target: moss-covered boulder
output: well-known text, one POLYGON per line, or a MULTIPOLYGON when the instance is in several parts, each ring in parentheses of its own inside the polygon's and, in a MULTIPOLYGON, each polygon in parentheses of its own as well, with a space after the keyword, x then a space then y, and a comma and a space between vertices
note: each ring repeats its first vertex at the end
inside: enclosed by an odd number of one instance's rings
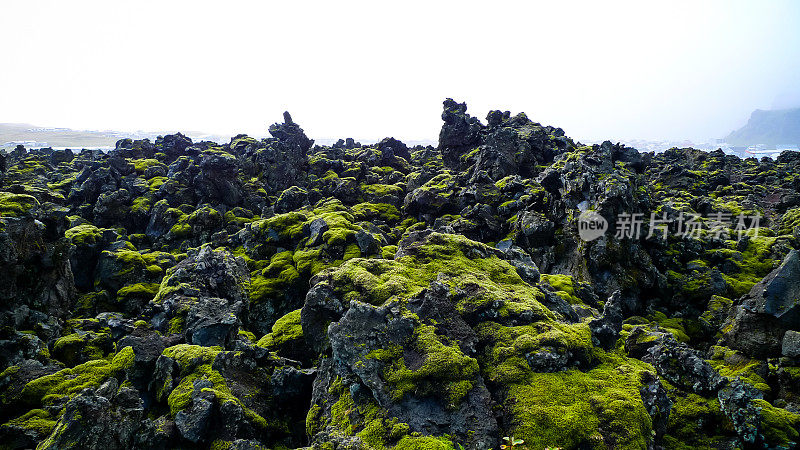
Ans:
POLYGON ((267 334, 278 318, 302 306, 309 279, 326 268, 338 266, 345 261, 359 257, 378 257, 382 246, 388 241, 387 233, 370 223, 357 221, 353 211, 338 200, 320 201, 314 208, 304 209, 252 222, 236 237, 243 244, 237 252, 245 257, 251 270, 249 322, 254 331, 260 334, 267 334))
POLYGON ((0 216, 5 217, 17 217, 25 215, 31 209, 39 206, 38 200, 33 196, 22 194, 16 194, 8 192, 0 192, 0 216))
POLYGON ((668 414, 649 409, 662 394, 653 368, 616 350, 605 352, 593 346, 590 325, 545 307, 545 295, 538 285, 525 282, 500 251, 462 237, 424 232, 410 235, 401 244, 393 261, 355 259, 319 275, 300 315, 304 332, 320 349, 327 340, 330 350, 330 361, 322 364, 321 378, 315 385, 314 406, 309 414, 309 426, 316 442, 343 442, 355 436, 373 446, 391 446, 402 438, 404 431, 431 436, 448 436, 470 448, 498 446, 500 436, 516 436, 537 446, 598 447, 609 441, 622 448, 646 448, 652 440, 655 421, 665 421, 668 414), (499 424, 491 410, 496 403, 503 410, 499 424), (651 388, 655 396, 642 397, 651 388))
MULTIPOLYGON (((164 276, 166 270, 176 264, 176 258, 171 253, 145 250, 137 250, 129 241, 118 241, 110 245, 110 250, 103 250, 99 255, 95 272, 95 289, 106 290, 115 297, 111 306, 112 310, 130 313, 138 313, 144 305, 154 298, 158 290, 158 286, 164 276)), ((103 305, 96 305, 96 312, 103 311, 103 305)))
POLYGON ((75 365, 97 359, 101 359, 114 351, 114 344, 109 333, 101 333, 77 331, 78 332, 63 336, 54 342, 51 354, 55 358, 71 367, 75 365))
POLYGON ((311 378, 294 368, 284 366, 281 360, 253 350, 226 353, 217 347, 205 347, 189 345, 179 345, 166 348, 156 364, 152 385, 157 401, 167 404, 170 417, 174 418, 178 433, 188 442, 209 444, 212 437, 223 440, 246 439, 268 440, 286 445, 298 445, 304 425, 305 410, 297 407, 304 402, 307 390, 302 387, 310 383, 311 378), (210 424, 219 424, 219 430, 211 429, 210 424))
POLYGON ((287 314, 276 321, 272 327, 271 332, 265 335, 258 341, 257 345, 284 357, 304 363, 304 365, 310 365, 313 359, 314 353, 310 346, 306 342, 303 333, 301 322, 301 308, 287 314))
POLYGON ((786 257, 781 265, 751 289, 748 295, 741 299, 725 327, 723 339, 729 346, 741 350, 749 355, 781 355, 783 337, 787 330, 795 330, 800 328, 800 306, 797 301, 800 296, 800 253, 793 249, 786 257))

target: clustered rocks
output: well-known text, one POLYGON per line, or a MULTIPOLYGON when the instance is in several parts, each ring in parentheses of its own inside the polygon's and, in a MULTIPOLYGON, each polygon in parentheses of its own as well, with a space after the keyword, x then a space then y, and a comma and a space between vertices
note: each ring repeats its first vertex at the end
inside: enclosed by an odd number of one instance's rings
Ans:
POLYGON ((262 140, 239 134, 227 144, 196 142, 178 133, 154 141, 123 139, 109 152, 17 148, 0 159, 0 448, 141 448, 498 449, 506 437, 522 439, 527 448, 796 448, 800 433, 800 154, 787 152, 774 160, 745 159, 684 148, 648 155, 610 142, 587 147, 567 137, 563 130, 533 122, 526 115, 492 110, 484 123, 468 114, 466 104, 445 100, 438 147, 409 146, 391 137, 369 146, 344 138, 332 146, 316 146, 287 112, 262 140), (646 219, 641 238, 616 238, 612 225, 625 212, 675 220, 687 214, 761 215, 761 229, 743 236, 702 234, 698 239, 652 233, 646 219), (591 209, 612 224, 611 233, 587 243, 579 238, 577 217, 591 209))

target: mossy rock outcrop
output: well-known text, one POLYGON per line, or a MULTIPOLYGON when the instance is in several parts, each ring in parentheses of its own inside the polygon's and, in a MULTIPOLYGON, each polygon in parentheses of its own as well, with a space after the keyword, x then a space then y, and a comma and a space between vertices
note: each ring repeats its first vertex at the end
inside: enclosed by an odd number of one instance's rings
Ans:
POLYGON ((499 251, 459 236, 423 232, 410 235, 399 247, 395 261, 355 259, 319 275, 302 311, 303 332, 317 342, 328 341, 331 353, 315 385, 315 416, 311 430, 316 442, 341 442, 354 434, 370 445, 389 446, 400 438, 391 431, 398 426, 428 436, 448 436, 470 448, 486 448, 498 445, 498 435, 516 436, 536 446, 599 447, 610 441, 621 448, 646 448, 653 438, 655 421, 667 418, 665 413, 652 418, 642 392, 650 385, 660 393, 654 368, 626 356, 618 350, 607 352, 594 348, 590 326, 545 307, 545 295, 538 285, 526 283, 499 251), (493 406, 501 407, 501 426, 493 412, 493 406))

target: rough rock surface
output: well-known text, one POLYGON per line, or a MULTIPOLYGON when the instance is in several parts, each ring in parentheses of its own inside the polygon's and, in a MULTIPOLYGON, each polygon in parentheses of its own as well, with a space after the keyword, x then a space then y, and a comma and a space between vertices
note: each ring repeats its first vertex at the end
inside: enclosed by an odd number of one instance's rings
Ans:
POLYGON ((483 122, 467 113, 467 104, 445 100, 438 146, 409 146, 392 136, 370 145, 343 138, 331 146, 316 145, 287 112, 263 140, 237 134, 229 143, 195 142, 179 133, 150 140, 122 139, 111 152, 16 148, 0 157, 0 448, 127 448, 496 449, 516 438, 535 449, 797 448, 800 430, 800 155, 790 152, 763 161, 677 148, 653 155, 610 142, 586 146, 527 116, 493 109, 483 122), (591 212, 604 219, 610 228, 594 240, 581 239, 580 216, 591 212), (676 225, 697 213, 705 217, 701 234, 681 236, 676 225), (627 213, 641 214, 641 234, 616 226, 627 213), (713 218, 731 218, 712 231, 713 218))
POLYGON ((791 330, 800 330, 800 253, 793 249, 786 257, 781 265, 752 288, 748 295, 741 299, 730 322, 730 329, 726 332, 725 339, 729 346, 741 350, 751 356, 780 354, 785 333, 791 330))

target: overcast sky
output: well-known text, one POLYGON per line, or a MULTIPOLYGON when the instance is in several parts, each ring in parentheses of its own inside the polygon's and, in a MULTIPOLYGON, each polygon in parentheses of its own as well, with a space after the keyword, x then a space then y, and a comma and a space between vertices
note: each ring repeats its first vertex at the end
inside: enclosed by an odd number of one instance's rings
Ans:
POLYGON ((560 126, 574 139, 670 139, 718 137, 745 123, 752 109, 800 104, 800 1, 541 2, 399 1, 389 6, 389 2, 217 1, 63 1, 1 0, 0 5, 0 121, 89 129, 197 131, 225 134, 244 132, 261 136, 286 108, 312 138, 356 137, 369 140, 389 136, 410 140, 438 138, 442 100, 448 96, 468 103, 470 113, 483 119, 490 108, 526 112, 534 121, 560 126))

